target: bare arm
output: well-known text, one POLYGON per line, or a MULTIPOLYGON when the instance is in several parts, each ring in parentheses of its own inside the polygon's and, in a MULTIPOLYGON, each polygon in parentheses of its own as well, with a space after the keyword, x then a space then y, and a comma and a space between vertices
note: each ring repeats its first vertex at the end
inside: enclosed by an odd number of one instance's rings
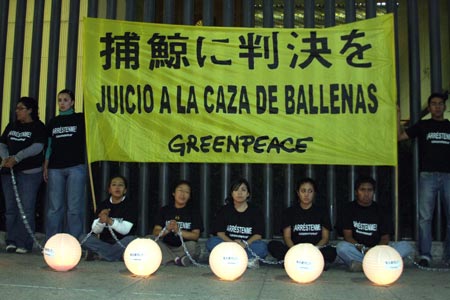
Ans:
POLYGON ((291 233, 292 235, 291 227, 289 226, 283 229, 283 238, 285 243, 288 248, 292 248, 290 247, 294 246, 294 241, 293 243, 292 238, 291 233))
POLYGON ((381 245, 388 245, 389 241, 390 241, 390 237, 389 234, 384 234, 386 235, 382 235, 380 240, 378 244, 381 245))
POLYGON ((352 230, 346 229, 343 230, 344 240, 346 241, 353 244, 358 244, 358 243, 354 238, 352 232, 352 230))
POLYGON ((326 228, 322 226, 322 239, 315 245, 318 246, 323 246, 328 244, 329 240, 329 230, 326 228))
POLYGON ((182 230, 182 235, 183 239, 187 240, 196 241, 199 239, 200 235, 200 231, 199 229, 195 229, 191 231, 182 230))

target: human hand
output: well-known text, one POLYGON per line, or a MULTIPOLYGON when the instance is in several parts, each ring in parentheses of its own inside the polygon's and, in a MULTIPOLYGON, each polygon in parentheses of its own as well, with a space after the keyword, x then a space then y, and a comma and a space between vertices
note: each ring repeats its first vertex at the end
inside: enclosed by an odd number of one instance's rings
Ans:
POLYGON ((43 178, 46 183, 48 182, 48 171, 47 167, 44 166, 43 173, 43 178))
POLYGON ((178 223, 174 220, 170 220, 167 226, 167 230, 170 232, 173 232, 178 233, 179 228, 178 227, 178 223))
POLYGON ((15 156, 10 156, 6 158, 2 161, 2 167, 10 168, 14 167, 17 163, 17 162, 14 157, 15 156))
POLYGON ((110 209, 103 209, 99 214, 98 213, 99 221, 101 223, 109 223, 110 219, 109 217, 110 209))

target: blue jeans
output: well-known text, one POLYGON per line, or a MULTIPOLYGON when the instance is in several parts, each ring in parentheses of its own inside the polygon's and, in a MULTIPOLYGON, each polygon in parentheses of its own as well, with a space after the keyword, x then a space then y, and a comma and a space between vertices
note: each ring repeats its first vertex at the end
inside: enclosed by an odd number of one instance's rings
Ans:
POLYGON ((86 165, 82 164, 71 167, 59 169, 48 169, 48 197, 46 217, 46 233, 47 239, 55 234, 64 232, 68 233, 78 239, 83 232, 85 205, 86 165))
MULTIPOLYGON (((103 241, 98 238, 93 234, 88 237, 86 241, 81 245, 85 249, 91 250, 99 255, 101 259, 108 261, 119 261, 123 259, 123 255, 128 244, 135 239, 135 236, 126 236, 119 240, 120 242, 125 248, 122 247, 119 243, 111 244, 103 241)), ((80 242, 87 236, 83 234, 80 238, 80 242)))
MULTIPOLYGON (((348 266, 350 266, 352 261, 357 261, 362 263, 364 256, 353 244, 346 241, 342 241, 337 244, 336 248, 337 256, 348 266)), ((402 258, 406 257, 413 253, 413 248, 408 242, 404 241, 400 241, 398 242, 389 242, 389 246, 393 247, 399 253, 402 258)))
MULTIPOLYGON (((5 241, 7 245, 12 244, 17 247, 24 248, 31 251, 33 247, 33 239, 26 228, 16 201, 16 198, 13 187, 10 174, 1 175, 2 185, 5 201, 6 232, 7 236, 5 241)), ((19 196, 24 210, 24 214, 33 234, 35 230, 35 206, 38 192, 42 179, 42 172, 27 174, 19 171, 15 173, 16 182, 19 196)))
MULTIPOLYGON (((252 242, 249 246, 256 255, 263 259, 268 255, 268 250, 267 243, 261 240, 257 240, 253 242, 252 242)), ((207 248, 210 253, 214 247, 223 242, 224 242, 220 237, 214 236, 210 238, 209 238, 206 243, 206 248, 207 248)), ((245 250, 249 259, 254 257, 248 249, 246 248, 245 250)))
POLYGON ((432 258, 431 254, 432 236, 432 220, 438 192, 440 192, 441 198, 444 204, 444 208, 447 221, 446 228, 446 237, 444 249, 444 259, 450 259, 450 173, 434 172, 421 172, 419 182, 419 241, 418 246, 419 254, 430 259, 432 258))

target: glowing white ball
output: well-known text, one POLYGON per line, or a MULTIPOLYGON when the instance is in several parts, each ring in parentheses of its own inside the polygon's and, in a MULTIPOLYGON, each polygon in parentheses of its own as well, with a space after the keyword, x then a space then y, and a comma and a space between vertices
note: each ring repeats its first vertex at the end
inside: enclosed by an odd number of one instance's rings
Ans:
POLYGON ((369 280, 376 284, 381 285, 386 285, 390 284, 394 282, 401 276, 403 269, 403 261, 399 253, 393 248, 389 246, 385 245, 379 245, 370 249, 365 255, 363 261, 363 269, 364 273, 369 280))
POLYGON ((70 270, 76 266, 80 262, 82 252, 80 244, 77 239, 70 235, 65 233, 58 233, 51 237, 46 243, 43 250, 44 258, 49 267, 57 271, 66 271, 70 270))
POLYGON ((159 267, 161 263, 162 259, 162 253, 160 248, 154 240, 143 238, 137 238, 128 244, 125 250, 124 255, 124 261, 127 268, 130 272, 136 275, 141 276, 147 276, 153 274, 159 267))
POLYGON ((284 266, 287 273, 291 279, 297 282, 302 283, 308 283, 313 281, 317 279, 321 274, 323 270, 324 266, 324 259, 322 253, 314 245, 307 243, 301 243, 303 244, 298 244, 290 248, 286 254, 284 260, 284 266))
POLYGON ((210 254, 209 259, 209 264, 211 269, 216 276, 224 280, 232 281, 240 277, 245 271, 247 267, 248 259, 246 251, 238 244, 234 242, 223 242, 214 247, 210 254))

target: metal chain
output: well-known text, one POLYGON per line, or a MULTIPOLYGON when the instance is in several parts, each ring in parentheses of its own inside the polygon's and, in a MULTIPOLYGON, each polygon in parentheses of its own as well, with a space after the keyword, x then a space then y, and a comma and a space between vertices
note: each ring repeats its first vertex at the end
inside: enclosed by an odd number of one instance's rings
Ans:
POLYGON ((406 258, 410 259, 417 268, 425 271, 440 272, 449 272, 450 270, 450 268, 438 268, 426 267, 422 266, 418 263, 416 262, 412 256, 409 256, 406 258))
POLYGON ((11 178, 13 189, 14 191, 17 204, 23 223, 27 231, 32 238, 34 242, 39 247, 42 252, 43 248, 37 239, 27 219, 18 190, 17 185, 16 179, 14 173, 13 168, 10 168, 11 178))
POLYGON ((246 240, 242 240, 246 247, 246 249, 248 249, 252 256, 253 256, 258 260, 266 264, 276 265, 285 263, 284 262, 284 260, 276 261, 277 262, 271 261, 269 261, 262 258, 257 255, 251 248, 246 240))
POLYGON ((111 235, 118 244, 124 249, 126 249, 126 248, 120 241, 117 237, 113 230, 111 226, 107 225, 106 226, 108 229, 111 235))
MULTIPOLYGON (((41 251, 44 249, 37 239, 28 221, 21 201, 13 168, 10 167, 11 179, 16 201, 22 220, 27 231, 41 251)), ((190 260, 192 264, 198 267, 209 267, 209 265, 201 264, 194 259, 189 252, 182 236, 182 231, 180 227, 179 230, 176 234, 180 238, 182 246, 186 255, 190 260)), ((246 247, 253 256, 260 261, 266 264, 270 264, 275 265, 284 263, 284 259, 276 262, 270 261, 263 259, 256 254, 250 247, 247 241, 242 240, 246 247)), ((425 267, 420 265, 415 261, 413 257, 409 256, 407 258, 411 260, 416 267, 422 270, 428 271, 439 272, 446 272, 450 271, 450 268, 437 268, 425 267)), ((107 225, 108 231, 109 229, 111 235, 118 244, 124 249, 126 248, 120 241, 117 237, 113 230, 111 226, 107 225)), ((86 241, 93 233, 91 230, 86 236, 80 243, 82 246, 86 241)), ((155 238, 155 242, 159 240, 166 229, 165 226, 160 232, 158 236, 155 238)), ((362 247, 360 252, 364 255, 367 250, 366 247, 362 247)), ((324 245, 317 248, 325 247, 328 245, 324 245)))
POLYGON ((189 252, 182 236, 182 231, 180 227, 179 230, 177 233, 177 234, 180 238, 182 245, 183 248, 186 255, 190 260, 192 264, 198 267, 209 267, 209 265, 201 264, 196 261, 191 255, 189 252))

